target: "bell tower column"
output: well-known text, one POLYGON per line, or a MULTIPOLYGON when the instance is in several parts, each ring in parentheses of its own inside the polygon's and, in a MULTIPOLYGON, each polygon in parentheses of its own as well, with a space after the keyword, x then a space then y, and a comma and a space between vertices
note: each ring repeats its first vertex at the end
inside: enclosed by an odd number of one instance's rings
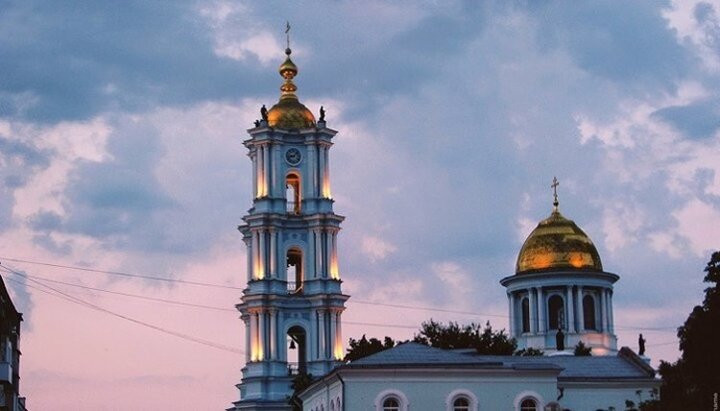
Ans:
POLYGON ((246 358, 239 387, 240 397, 229 410, 264 410, 269 411, 292 410, 287 398, 291 397, 293 380, 301 373, 320 377, 332 371, 343 355, 341 328, 341 314, 348 296, 341 292, 341 274, 338 267, 338 233, 344 218, 334 213, 329 180, 329 154, 336 131, 326 127, 323 107, 317 123, 312 112, 299 101, 293 80, 299 70, 290 58, 291 51, 288 46, 285 60, 279 70, 283 80, 279 102, 268 110, 263 106, 260 111, 261 117, 248 132, 250 138, 243 142, 253 162, 252 173, 253 183, 252 206, 239 227, 246 245, 248 260, 248 280, 237 308, 245 322, 246 358))

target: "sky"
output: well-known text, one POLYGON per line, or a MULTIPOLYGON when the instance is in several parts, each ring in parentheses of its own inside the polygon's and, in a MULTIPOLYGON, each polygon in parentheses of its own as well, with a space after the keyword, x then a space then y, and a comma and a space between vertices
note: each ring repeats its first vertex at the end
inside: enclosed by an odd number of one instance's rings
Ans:
POLYGON ((593 2, 349 1, 286 2, 186 1, 0 1, 0 259, 2 275, 19 310, 23 312, 21 388, 31 410, 224 409, 237 399, 245 331, 234 308, 246 280, 245 248, 237 227, 251 205, 251 164, 242 142, 262 106, 278 101, 286 19, 290 21, 298 96, 315 114, 324 105, 328 126, 339 131, 330 158, 335 212, 347 217, 338 241, 343 291, 351 296, 343 317, 343 338, 378 337, 410 338, 424 320, 474 322, 507 328, 507 298, 499 280, 512 274, 520 247, 537 222, 551 214, 553 176, 559 178, 560 209, 594 240, 606 271, 620 274, 613 297, 618 344, 636 349, 638 333, 643 332, 653 364, 678 359, 675 331, 703 296, 702 269, 720 243, 720 1, 593 2))

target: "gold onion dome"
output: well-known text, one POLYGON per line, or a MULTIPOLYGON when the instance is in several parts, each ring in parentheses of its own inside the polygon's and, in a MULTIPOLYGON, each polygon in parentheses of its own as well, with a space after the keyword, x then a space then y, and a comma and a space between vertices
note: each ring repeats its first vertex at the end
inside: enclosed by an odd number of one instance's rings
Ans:
POLYGON ((550 217, 541 221, 528 237, 522 247, 517 260, 516 274, 553 271, 603 271, 599 254, 591 239, 573 221, 566 218, 557 210, 557 199, 550 217))
POLYGON ((281 95, 278 103, 268 110, 267 116, 268 125, 275 128, 288 129, 296 129, 313 127, 315 124, 315 118, 311 111, 304 105, 300 103, 296 95, 297 86, 293 82, 293 78, 297 75, 298 71, 297 67, 290 58, 291 49, 287 48, 285 52, 287 56, 285 61, 279 68, 279 73, 285 80, 282 86, 280 87, 281 95))

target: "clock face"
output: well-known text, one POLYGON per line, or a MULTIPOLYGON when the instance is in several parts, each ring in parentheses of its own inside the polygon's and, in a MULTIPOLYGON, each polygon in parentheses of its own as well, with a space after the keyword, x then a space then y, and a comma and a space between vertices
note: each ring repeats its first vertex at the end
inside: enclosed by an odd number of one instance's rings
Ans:
POLYGON ((291 148, 286 151, 285 156, 287 163, 293 166, 295 166, 299 164, 302 160, 302 155, 300 151, 296 148, 291 148))

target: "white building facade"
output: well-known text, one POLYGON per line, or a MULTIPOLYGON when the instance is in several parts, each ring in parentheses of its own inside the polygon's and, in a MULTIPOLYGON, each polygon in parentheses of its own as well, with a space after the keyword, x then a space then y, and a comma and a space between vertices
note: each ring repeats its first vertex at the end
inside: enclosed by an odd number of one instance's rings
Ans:
POLYGON ((413 343, 406 343, 396 347, 342 366, 311 386, 300 395, 304 411, 358 411, 362 410, 385 411, 436 410, 459 411, 498 410, 530 411, 551 410, 593 411, 598 410, 625 410, 627 400, 638 403, 656 396, 660 381, 654 378, 654 371, 638 356, 626 347, 615 354, 597 357, 561 356, 544 356, 532 357, 479 355, 472 350, 443 350, 413 343))

